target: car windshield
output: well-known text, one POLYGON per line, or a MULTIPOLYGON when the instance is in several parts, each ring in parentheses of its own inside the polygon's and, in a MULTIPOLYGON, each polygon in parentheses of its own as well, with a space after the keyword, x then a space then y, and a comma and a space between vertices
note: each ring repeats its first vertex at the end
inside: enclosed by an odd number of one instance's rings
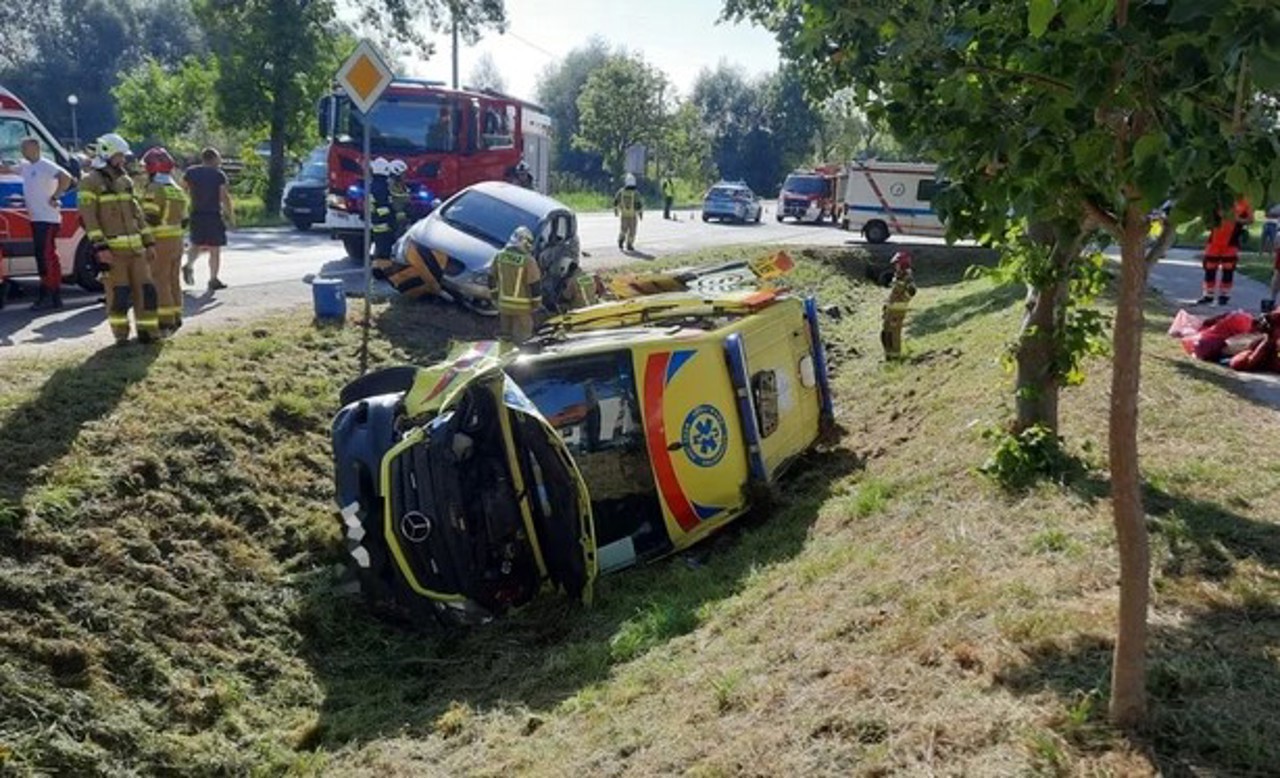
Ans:
POLYGON ((711 198, 732 198, 736 196, 746 196, 747 192, 743 189, 735 187, 713 187, 707 195, 711 198))
POLYGON ((327 176, 327 165, 323 162, 308 162, 299 172, 297 178, 300 180, 313 180, 324 181, 327 176))
POLYGON ((825 193, 827 188, 826 181, 820 177, 810 176, 793 176, 787 177, 783 187, 784 190, 793 193, 811 195, 825 193))
MULTIPOLYGON (((442 100, 405 99, 384 96, 375 105, 371 112, 370 139, 371 148, 384 151, 415 152, 451 152, 456 150, 456 129, 451 104, 442 100)), ((350 101, 344 99, 342 107, 344 121, 339 125, 347 127, 347 134, 355 143, 363 135, 362 115, 351 106, 350 101)))
POLYGON ((446 205, 442 212, 442 218, 450 225, 499 247, 503 246, 518 226, 525 226, 537 235, 539 219, 534 215, 485 193, 473 191, 463 193, 446 205))

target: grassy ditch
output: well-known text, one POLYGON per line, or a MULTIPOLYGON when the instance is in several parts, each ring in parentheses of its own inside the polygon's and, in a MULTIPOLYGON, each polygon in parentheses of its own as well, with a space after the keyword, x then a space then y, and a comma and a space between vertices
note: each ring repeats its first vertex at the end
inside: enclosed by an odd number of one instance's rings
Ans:
MULTIPOLYGON (((340 588, 327 428, 343 378, 354 374, 358 329, 316 329, 297 316, 281 316, 247 328, 182 337, 157 352, 115 348, 57 363, 10 361, 0 382, 0 598, 0 773, 550 775, 566 774, 836 775, 893 773, 1263 773, 1279 762, 1280 532, 1272 498, 1280 489, 1280 463, 1239 455, 1280 434, 1280 421, 1218 369, 1186 362, 1158 320, 1150 328, 1143 394, 1142 443, 1155 548, 1151 728, 1138 742, 1122 738, 1102 721, 1117 570, 1105 492, 1106 364, 1064 397, 1064 431, 1082 474, 1010 495, 975 472, 990 450, 981 434, 1007 413, 1000 355, 1018 320, 1018 294, 961 276, 976 255, 935 248, 917 254, 920 291, 907 324, 908 362, 887 368, 879 359, 878 318, 883 291, 865 281, 883 261, 856 250, 802 250, 794 284, 822 298, 842 433, 794 470, 771 513, 754 516, 693 553, 604 579, 591 610, 548 599, 480 630, 444 632, 376 621, 340 588)), ((423 303, 380 308, 374 362, 438 358, 450 337, 481 337, 483 326, 452 309, 423 303)), ((666 263, 718 261, 734 252, 719 249, 666 263)))

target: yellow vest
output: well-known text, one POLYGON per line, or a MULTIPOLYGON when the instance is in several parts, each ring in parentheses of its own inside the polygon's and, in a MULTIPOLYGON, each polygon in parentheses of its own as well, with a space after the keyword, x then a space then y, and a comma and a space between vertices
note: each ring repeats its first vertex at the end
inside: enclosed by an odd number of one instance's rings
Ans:
POLYGON ((529 256, 513 249, 504 249, 496 257, 494 262, 498 283, 498 305, 501 312, 521 314, 533 312, 538 306, 538 300, 531 294, 530 286, 541 278, 536 265, 529 256))

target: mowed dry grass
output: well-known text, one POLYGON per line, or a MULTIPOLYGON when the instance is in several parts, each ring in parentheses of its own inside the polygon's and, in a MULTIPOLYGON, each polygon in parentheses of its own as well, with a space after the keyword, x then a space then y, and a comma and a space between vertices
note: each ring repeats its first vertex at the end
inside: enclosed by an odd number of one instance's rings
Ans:
MULTIPOLYGON (((336 775, 693 775, 1022 774, 1264 773, 1280 761, 1277 591, 1279 462, 1252 455, 1280 433, 1277 412, 1238 395, 1218 370, 1187 363, 1153 325, 1144 369, 1143 450, 1156 552, 1151 730, 1132 743, 1103 724, 1117 562, 1105 493, 1106 367, 1101 360, 1064 402, 1064 435, 1089 470, 1077 478, 1010 496, 975 471, 990 451, 981 433, 1006 417, 1008 401, 1001 352, 1017 326, 1017 295, 960 277, 971 256, 938 250, 919 257, 921 288, 908 323, 909 363, 884 367, 876 336, 883 290, 864 284, 866 256, 858 252, 805 251, 793 282, 842 314, 823 321, 834 361, 840 435, 798 466, 771 510, 693 553, 603 579, 590 611, 548 600, 479 630, 451 633, 384 624, 336 590, 337 532, 330 501, 326 425, 342 378, 353 373, 355 331, 314 331, 302 320, 178 341, 156 358, 102 353, 43 378, 35 365, 0 380, 0 443, 23 464, 0 477, 0 772, 330 773, 336 775), (56 410, 78 396, 88 404, 64 418, 56 410)), ((463 319, 436 307, 395 308, 384 314, 378 361, 438 356, 449 334, 474 336, 463 319)))

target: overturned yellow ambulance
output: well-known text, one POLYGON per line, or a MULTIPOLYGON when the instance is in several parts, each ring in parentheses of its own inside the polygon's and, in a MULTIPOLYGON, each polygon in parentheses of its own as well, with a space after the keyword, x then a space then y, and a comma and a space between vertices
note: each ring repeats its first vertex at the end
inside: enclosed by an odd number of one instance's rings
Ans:
POLYGON ((589 602, 596 576, 689 547, 747 512, 753 485, 770 485, 814 442, 833 412, 816 302, 769 290, 707 295, 659 294, 593 306, 552 320, 520 350, 495 343, 466 344, 436 366, 390 368, 347 385, 333 429, 338 503, 353 567, 368 597, 450 620, 482 621, 552 589, 589 602))

